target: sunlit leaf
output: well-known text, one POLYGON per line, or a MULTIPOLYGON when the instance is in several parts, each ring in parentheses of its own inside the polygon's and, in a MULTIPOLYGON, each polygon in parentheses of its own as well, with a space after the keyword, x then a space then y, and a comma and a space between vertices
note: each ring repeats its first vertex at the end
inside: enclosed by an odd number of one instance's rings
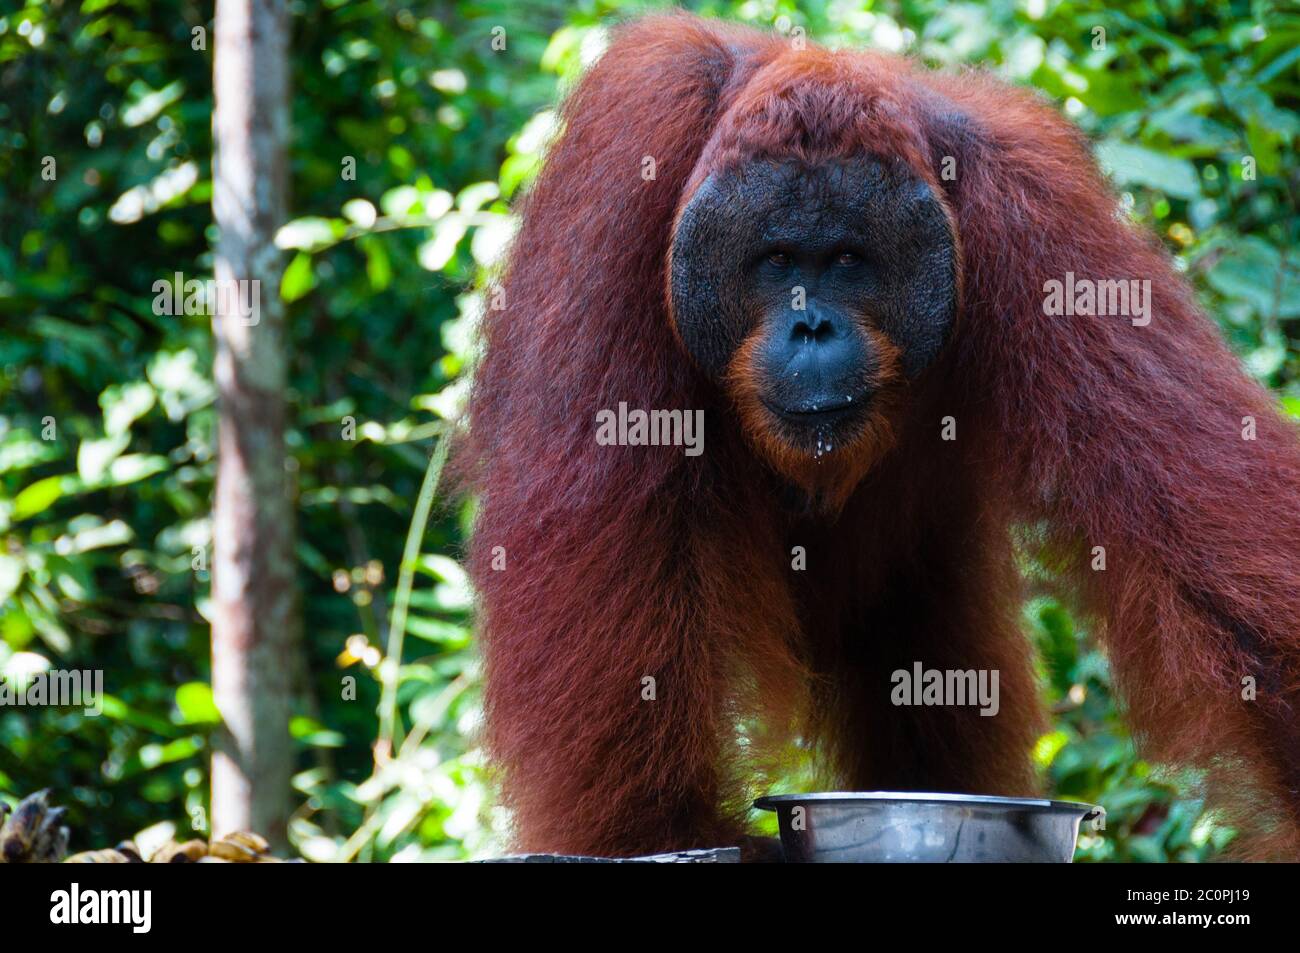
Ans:
POLYGON ((105 431, 108 436, 117 436, 126 432, 134 421, 145 415, 155 404, 155 392, 148 382, 134 381, 125 384, 109 386, 100 394, 99 403, 103 412, 105 431))
POLYGON ((222 720, 214 701, 211 686, 204 682, 189 682, 177 687, 175 694, 175 703, 179 716, 177 720, 182 724, 218 724, 222 720))
POLYGON ((77 466, 79 476, 88 484, 98 484, 104 477, 113 461, 125 450, 130 440, 129 433, 121 433, 102 438, 83 441, 78 449, 77 466))
POLYGON ((44 511, 62 496, 65 479, 63 476, 51 476, 38 481, 28 486, 17 495, 14 500, 12 518, 16 520, 23 520, 44 511))
POLYGON ((303 297, 315 287, 316 282, 311 255, 300 251, 293 259, 283 274, 280 292, 284 302, 294 302, 303 297))
POLYGON ((316 216, 306 216, 287 223, 278 230, 275 237, 275 243, 279 248, 313 251, 333 243, 344 234, 345 226, 342 221, 316 216))

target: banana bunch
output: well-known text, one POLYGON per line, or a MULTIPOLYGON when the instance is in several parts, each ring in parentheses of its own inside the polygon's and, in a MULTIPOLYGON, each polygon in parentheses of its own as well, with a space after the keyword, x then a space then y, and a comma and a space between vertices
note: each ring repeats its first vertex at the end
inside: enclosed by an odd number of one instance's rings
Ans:
POLYGON ((22 799, 11 814, 7 803, 0 801, 0 864, 35 863, 185 863, 259 863, 290 862, 271 856, 268 841, 256 833, 237 831, 208 842, 196 839, 179 842, 172 840, 155 850, 146 858, 132 840, 121 841, 116 847, 82 852, 68 857, 69 828, 63 823, 67 808, 49 806, 49 790, 42 790, 22 799))
POLYGON ((42 790, 23 799, 8 817, 9 806, 0 801, 0 863, 14 864, 25 863, 57 863, 66 856, 70 830, 62 823, 66 813, 66 808, 49 808, 48 790, 42 790))
MULTIPOLYGON (((274 863, 283 861, 270 855, 268 841, 255 833, 240 831, 231 833, 210 842, 194 839, 183 842, 170 841, 152 853, 147 862, 154 863, 274 863)), ((66 863, 146 863, 133 841, 123 841, 114 848, 82 852, 67 858, 66 863)))

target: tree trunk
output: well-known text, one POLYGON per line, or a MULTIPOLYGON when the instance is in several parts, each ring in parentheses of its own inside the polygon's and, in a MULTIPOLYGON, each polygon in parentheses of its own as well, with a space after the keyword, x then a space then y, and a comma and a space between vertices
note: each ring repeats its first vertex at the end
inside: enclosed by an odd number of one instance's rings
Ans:
POLYGON ((294 521, 287 477, 284 435, 286 365, 282 306, 279 291, 282 261, 273 239, 286 214, 287 153, 290 125, 288 90, 288 15, 285 0, 217 0, 215 25, 213 210, 219 233, 214 264, 219 294, 214 310, 215 376, 219 397, 218 459, 213 524, 213 578, 212 678, 215 700, 224 722, 212 763, 212 834, 252 828, 281 846, 285 841, 293 760, 289 732, 291 658, 297 644, 297 605, 294 590, 294 521), (224 294, 238 281, 241 295, 224 294))

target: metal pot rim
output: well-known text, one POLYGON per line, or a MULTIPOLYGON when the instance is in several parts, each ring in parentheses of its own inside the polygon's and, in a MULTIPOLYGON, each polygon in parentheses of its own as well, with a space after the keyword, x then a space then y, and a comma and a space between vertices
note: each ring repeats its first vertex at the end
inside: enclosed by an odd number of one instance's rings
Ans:
POLYGON ((1008 810, 1025 809, 1079 813, 1085 815, 1102 811, 1099 807, 1087 803, 1036 798, 1010 797, 929 792, 821 792, 806 794, 777 794, 760 797, 752 803, 756 809, 776 811, 782 805, 806 803, 831 802, 935 803, 1003 808, 1008 810))

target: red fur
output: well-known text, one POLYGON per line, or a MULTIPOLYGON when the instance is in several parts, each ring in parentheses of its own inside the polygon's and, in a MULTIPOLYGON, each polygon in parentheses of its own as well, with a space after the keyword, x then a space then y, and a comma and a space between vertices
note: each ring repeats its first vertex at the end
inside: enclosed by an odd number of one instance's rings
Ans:
POLYGON ((826 753, 828 785, 1029 794, 1036 784, 1027 753, 1041 724, 1035 677, 1017 622, 1019 591, 1011 528, 1033 527, 1105 641, 1135 728, 1150 758, 1204 769, 1210 790, 1267 852, 1295 855, 1300 836, 1300 446, 1266 393, 1246 378, 1157 246, 1125 222, 1077 131, 1032 97, 977 75, 935 76, 889 56, 793 49, 781 40, 679 15, 628 25, 563 108, 563 130, 523 208, 522 227, 503 278, 506 310, 487 313, 462 468, 482 498, 470 565, 481 595, 488 742, 523 849, 615 854, 732 843, 739 835, 762 741, 752 719, 761 717, 774 745, 794 729, 826 753), (861 476, 835 517, 783 506, 779 454, 746 419, 742 389, 725 394, 698 374, 674 336, 664 292, 669 243, 678 210, 710 171, 767 156, 818 160, 866 153, 897 159, 944 196, 961 245, 962 308, 946 353, 875 422, 887 437, 845 452, 861 476), (919 659, 929 668, 998 668, 1002 712, 987 719, 971 708, 893 708, 888 674, 919 659), (1116 317, 1046 317, 1043 284, 1070 272, 1095 279, 1151 279, 1154 301, 1149 327, 1116 317), (595 415, 622 402, 643 409, 705 408, 706 451, 598 445, 595 415), (806 547, 807 570, 791 571, 791 546, 806 547), (1258 679, 1258 700, 1241 700, 1242 676, 1258 679), (1106 571, 1089 569, 1089 550, 1106 547, 1106 571), (937 177, 944 156, 957 159, 955 182, 937 177), (1241 439, 1244 416, 1256 417, 1258 440, 1241 439), (957 441, 939 439, 945 416, 956 419, 957 441), (656 679, 657 700, 642 701, 643 676, 656 679), (640 178, 645 155, 656 159, 656 178, 640 178), (505 570, 491 568, 496 546, 506 550, 505 570))

